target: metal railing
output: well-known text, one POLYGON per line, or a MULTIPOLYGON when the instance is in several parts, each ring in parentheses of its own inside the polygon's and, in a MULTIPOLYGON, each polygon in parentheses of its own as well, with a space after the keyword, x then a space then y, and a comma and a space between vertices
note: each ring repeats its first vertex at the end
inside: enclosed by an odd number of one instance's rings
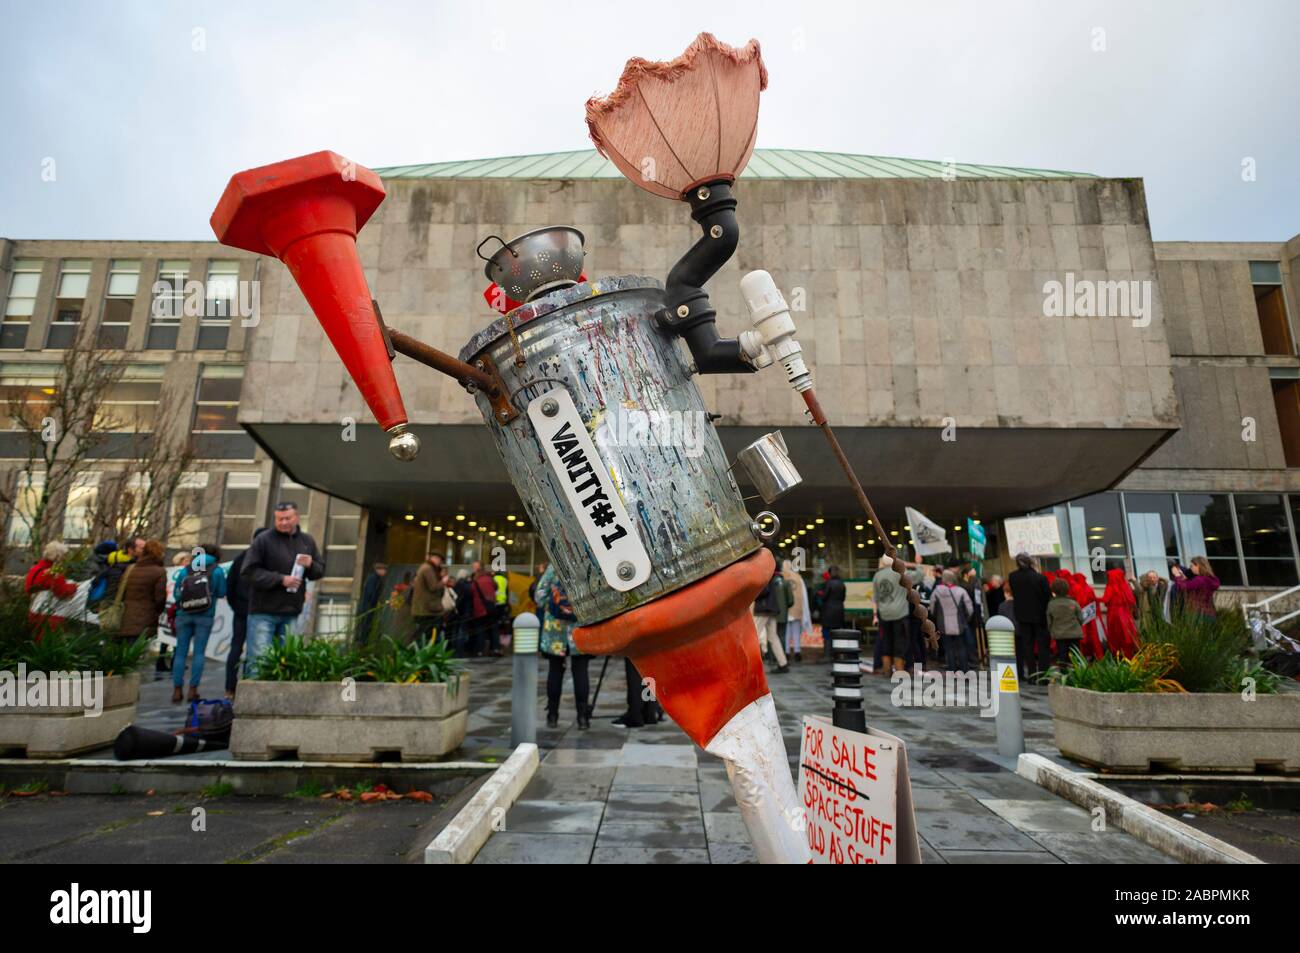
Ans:
POLYGON ((1277 627, 1295 618, 1300 617, 1300 607, 1275 618, 1270 604, 1291 596, 1300 596, 1300 585, 1291 588, 1254 603, 1243 603, 1241 607, 1244 614, 1256 648, 1261 650, 1267 647, 1277 648, 1287 652, 1300 651, 1300 643, 1280 631, 1277 627))
POLYGON ((1273 617, 1272 603, 1290 597, 1300 596, 1300 584, 1254 603, 1242 603, 1242 610, 1249 620, 1252 615, 1262 617, 1266 624, 1274 626, 1280 625, 1292 619, 1300 616, 1300 606, 1293 610, 1277 618, 1273 617))

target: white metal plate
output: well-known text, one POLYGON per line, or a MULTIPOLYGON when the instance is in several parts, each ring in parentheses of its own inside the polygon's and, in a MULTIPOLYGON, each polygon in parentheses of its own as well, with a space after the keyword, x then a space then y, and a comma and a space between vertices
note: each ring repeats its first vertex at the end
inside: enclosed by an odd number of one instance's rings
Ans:
POLYGON ((599 565, 606 582, 616 591, 626 592, 644 583, 650 576, 651 560, 627 512, 620 494, 598 453, 568 391, 558 387, 529 402, 527 413, 548 461, 569 504, 571 520, 584 536, 599 565), (619 577, 618 566, 629 564, 633 571, 625 578, 619 577), (543 406, 553 400, 557 410, 552 416, 543 413, 543 406))

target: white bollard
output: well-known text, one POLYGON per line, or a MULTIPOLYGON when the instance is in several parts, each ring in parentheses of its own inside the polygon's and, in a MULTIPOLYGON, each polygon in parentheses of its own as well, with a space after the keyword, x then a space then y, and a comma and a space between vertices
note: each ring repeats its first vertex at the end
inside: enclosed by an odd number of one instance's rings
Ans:
POLYGON ((998 692, 998 706, 995 718, 999 756, 1006 758, 1015 758, 1025 751, 1016 658, 1015 631, 1013 621, 1003 616, 995 615, 986 622, 989 655, 990 689, 998 692))
POLYGON ((512 717, 511 740, 512 748, 524 743, 535 743, 537 728, 537 659, 540 625, 538 617, 532 613, 523 612, 514 619, 512 630, 513 666, 512 695, 512 717))

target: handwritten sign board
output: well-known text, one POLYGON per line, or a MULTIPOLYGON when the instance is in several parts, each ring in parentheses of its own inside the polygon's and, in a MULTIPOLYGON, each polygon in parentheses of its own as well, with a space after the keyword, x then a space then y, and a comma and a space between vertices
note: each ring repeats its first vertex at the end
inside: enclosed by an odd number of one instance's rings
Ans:
POLYGON ((921 862, 904 742, 894 736, 870 728, 865 734, 835 727, 828 719, 805 715, 799 774, 799 794, 806 813, 806 830, 813 864, 884 864, 921 862))
POLYGON ((1058 522, 1054 515, 1003 520, 1008 544, 1008 551, 1013 555, 1023 552, 1033 555, 1060 555, 1062 551, 1058 522))
POLYGON ((845 581, 845 611, 849 613, 857 612, 859 613, 872 611, 874 607, 873 582, 868 579, 850 579, 845 581))

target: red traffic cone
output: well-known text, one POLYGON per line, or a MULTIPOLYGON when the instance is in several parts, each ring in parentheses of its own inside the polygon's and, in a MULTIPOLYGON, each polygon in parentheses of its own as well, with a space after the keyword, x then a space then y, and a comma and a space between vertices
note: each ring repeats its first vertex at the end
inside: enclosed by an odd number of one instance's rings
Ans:
POLYGON ((356 235, 386 196, 380 177, 330 151, 323 151, 238 173, 232 177, 209 220, 220 243, 280 259, 289 270, 381 427, 393 436, 389 449, 401 459, 411 459, 419 445, 413 434, 406 433, 407 416, 355 245, 356 235))

